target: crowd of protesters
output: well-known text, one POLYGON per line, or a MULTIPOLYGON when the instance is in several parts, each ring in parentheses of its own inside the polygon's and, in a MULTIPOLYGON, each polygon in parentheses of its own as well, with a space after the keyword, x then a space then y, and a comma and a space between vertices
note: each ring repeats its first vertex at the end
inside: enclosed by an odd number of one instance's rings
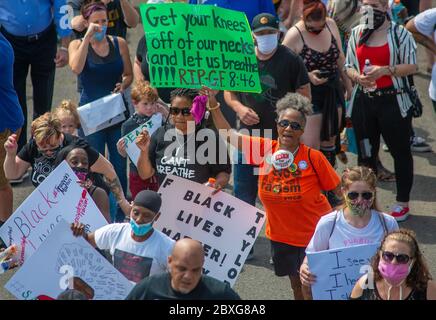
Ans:
MULTIPOLYGON (((234 196, 255 207, 261 201, 267 217, 265 233, 271 244, 271 260, 276 276, 289 277, 294 299, 312 299, 311 287, 318 279, 311 271, 306 254, 357 245, 356 239, 381 246, 371 262, 375 278, 361 277, 351 294, 351 299, 376 300, 417 300, 436 299, 436 288, 413 231, 398 228, 411 214, 409 205, 414 173, 412 152, 431 151, 431 147, 413 131, 412 119, 419 111, 413 93, 413 76, 417 71, 417 42, 425 47, 429 73, 433 76, 428 92, 436 111, 436 9, 431 9, 430 1, 402 1, 404 7, 398 12, 398 1, 380 0, 251 0, 247 1, 199 0, 183 1, 194 5, 209 4, 244 12, 250 22, 262 88, 262 93, 227 91, 219 92, 204 86, 198 89, 174 88, 155 88, 151 87, 146 37, 141 37, 132 62, 126 38, 128 29, 138 27, 139 13, 129 0, 29 0, 0 2, 0 143, 5 146, 0 151, 0 225, 13 214, 11 183, 23 181, 29 173, 33 186, 38 187, 62 161, 66 160, 109 224, 89 234, 81 222, 71 225, 73 235, 83 237, 100 252, 108 255, 116 268, 136 286, 127 299, 241 299, 228 285, 202 274, 205 253, 200 243, 190 239, 175 241, 152 227, 160 216, 161 198, 157 192, 166 175, 171 174, 205 185, 213 177, 212 187, 218 191, 225 188, 232 179, 234 196), (113 93, 121 93, 126 107, 126 120, 86 136, 82 129, 77 108, 113 93), (51 110, 56 68, 66 66, 77 76, 78 96, 68 98, 51 110), (137 165, 127 160, 126 142, 121 138, 158 114, 162 114, 162 125, 151 135, 144 129, 136 139, 140 154, 137 165), (396 201, 388 213, 382 212, 377 193, 377 180, 396 182, 396 201), (207 143, 194 138, 200 131, 212 139, 214 150, 227 150, 229 144, 235 148, 234 157, 216 152, 205 164, 195 156, 207 143), (28 137, 26 81, 30 66, 33 89, 33 119, 28 137), (390 172, 380 162, 381 137, 393 159, 395 172, 390 172), (336 159, 348 163, 344 149, 357 154, 357 163, 338 175, 336 159), (74 17, 69 28, 63 25, 61 11, 63 5, 71 6, 74 17), (126 256, 141 260, 139 269, 122 263, 126 256)), ((59 299, 86 299, 84 294, 72 290, 62 293, 59 299)))

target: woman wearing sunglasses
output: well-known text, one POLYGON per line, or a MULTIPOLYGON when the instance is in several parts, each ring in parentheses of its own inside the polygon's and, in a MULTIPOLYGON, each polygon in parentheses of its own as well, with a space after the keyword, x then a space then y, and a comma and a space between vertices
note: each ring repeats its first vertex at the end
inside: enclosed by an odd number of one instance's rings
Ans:
POLYGON ((208 92, 210 100, 209 108, 215 125, 230 143, 245 155, 247 163, 253 165, 259 165, 258 176, 258 193, 266 212, 266 235, 271 241, 272 254, 276 276, 286 276, 290 278, 291 284, 295 299, 303 299, 300 280, 298 272, 305 255, 305 249, 311 237, 320 218, 331 211, 332 209, 322 191, 333 191, 340 196, 340 180, 337 174, 326 158, 319 151, 307 147, 299 141, 304 132, 307 116, 311 114, 311 102, 305 97, 296 93, 289 93, 283 98, 277 102, 276 111, 278 116, 277 123, 278 140, 274 140, 258 137, 243 135, 233 130, 225 119, 212 93, 208 92))
MULTIPOLYGON (((398 225, 394 218, 381 212, 377 207, 376 188, 377 179, 375 174, 370 168, 358 166, 345 170, 341 178, 342 192, 345 203, 343 208, 322 217, 316 227, 315 232, 305 252, 317 252, 326 250, 366 244, 380 243, 386 234, 390 232, 398 229, 398 225)), ((310 272, 309 266, 306 257, 300 269, 300 278, 303 285, 303 292, 306 300, 311 299, 311 287, 316 281, 316 276, 310 272)))
POLYGON ((354 288, 351 295, 351 300, 436 300, 436 284, 433 280, 421 251, 420 251, 414 231, 404 229, 400 229, 387 235, 382 242, 380 249, 373 258, 371 264, 373 272, 373 277, 370 282, 367 275, 362 276, 357 283, 354 288))
POLYGON ((141 151, 137 168, 141 179, 148 179, 156 173, 161 184, 167 174, 171 174, 204 184, 212 177, 216 180, 214 187, 218 189, 225 187, 229 181, 231 170, 230 160, 227 154, 227 147, 216 132, 210 129, 203 128, 203 124, 206 108, 207 97, 200 95, 197 90, 187 89, 175 89, 170 94, 171 106, 169 110, 169 119, 171 123, 159 128, 151 137, 145 129, 137 138, 136 143, 141 151))

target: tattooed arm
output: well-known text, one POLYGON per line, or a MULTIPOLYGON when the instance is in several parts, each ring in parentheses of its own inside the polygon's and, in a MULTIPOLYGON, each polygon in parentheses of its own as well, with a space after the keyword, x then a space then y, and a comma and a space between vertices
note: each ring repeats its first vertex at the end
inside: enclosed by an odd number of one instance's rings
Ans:
POLYGON ((120 182, 112 165, 106 158, 100 155, 98 159, 91 167, 91 171, 102 174, 111 191, 114 195, 116 199, 122 210, 126 216, 130 216, 130 205, 126 199, 121 186, 120 182))

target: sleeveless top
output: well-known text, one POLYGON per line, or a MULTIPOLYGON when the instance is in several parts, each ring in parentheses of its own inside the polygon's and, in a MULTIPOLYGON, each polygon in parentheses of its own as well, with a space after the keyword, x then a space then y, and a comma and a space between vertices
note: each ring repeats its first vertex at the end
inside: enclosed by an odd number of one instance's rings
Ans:
POLYGON ((99 56, 93 49, 91 45, 89 47, 85 65, 79 77, 82 87, 79 105, 83 105, 103 97, 110 94, 115 88, 116 83, 121 82, 124 68, 122 57, 120 53, 118 40, 117 37, 112 37, 113 41, 107 36, 106 36, 109 46, 109 54, 105 57, 99 56))
POLYGON ((326 26, 329 31, 331 35, 331 44, 327 52, 321 52, 308 47, 300 30, 296 25, 295 27, 299 33, 301 38, 303 42, 303 48, 299 55, 300 55, 304 62, 308 72, 315 70, 329 71, 332 74, 329 76, 334 76, 336 73, 338 68, 337 63, 340 53, 337 42, 330 29, 326 23, 326 26))
MULTIPOLYGON (((357 298, 350 298, 350 300, 383 300, 380 296, 379 292, 378 291, 377 286, 373 286, 376 288, 372 289, 367 288, 363 290, 363 292, 361 296, 357 298)), ((422 290, 412 289, 411 293, 403 300, 427 300, 427 287, 422 290)))

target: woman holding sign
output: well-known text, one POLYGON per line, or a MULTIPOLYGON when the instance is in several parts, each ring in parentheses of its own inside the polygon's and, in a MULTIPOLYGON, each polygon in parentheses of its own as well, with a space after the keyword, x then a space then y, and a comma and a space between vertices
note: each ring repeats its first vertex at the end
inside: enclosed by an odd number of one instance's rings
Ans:
MULTIPOLYGON (((380 211, 377 206, 376 187, 377 179, 375 174, 370 168, 357 166, 344 171, 341 181, 343 198, 345 199, 345 204, 343 208, 322 217, 316 227, 315 232, 306 250, 311 253, 327 250, 366 244, 380 243, 383 238, 387 233, 398 229, 398 225, 394 218, 380 211)), ((309 271, 309 267, 306 256, 300 270, 300 278, 303 285, 303 292, 306 300, 312 299, 310 286, 314 284, 316 280, 316 276, 309 271)))
POLYGON ((209 97, 209 108, 215 125, 229 142, 245 154, 249 164, 260 166, 258 184, 259 196, 264 206, 267 215, 266 226, 266 235, 271 241, 273 259, 276 276, 289 276, 295 299, 303 299, 301 284, 298 272, 305 255, 305 250, 320 218, 331 211, 332 209, 322 191, 333 191, 338 194, 340 190, 340 179, 333 168, 321 152, 310 148, 301 143, 300 139, 304 131, 307 116, 311 114, 311 103, 307 98, 295 93, 289 93, 277 103, 277 122, 278 140, 273 140, 240 134, 233 130, 225 119, 216 100, 212 91, 204 88, 202 92, 209 97))
MULTIPOLYGON (((93 2, 82 6, 81 13, 85 20, 85 24, 88 29, 83 39, 73 40, 69 46, 70 66, 73 72, 79 76, 79 80, 82 87, 79 105, 81 106, 113 93, 122 93, 131 85, 133 78, 133 74, 127 42, 123 38, 114 36, 106 36, 108 22, 107 9, 103 2, 93 2)), ((105 154, 105 146, 107 145, 109 153, 109 159, 114 166, 124 191, 126 191, 127 185, 126 167, 128 163, 117 152, 116 144, 121 137, 121 124, 119 123, 85 137, 87 141, 102 154, 105 154)))
POLYGON ((145 129, 137 138, 136 143, 141 151, 137 166, 139 174, 142 179, 148 179, 156 173, 161 184, 167 174, 171 174, 204 184, 212 177, 216 180, 214 187, 218 189, 225 187, 229 180, 231 169, 230 160, 227 153, 227 147, 216 132, 207 128, 202 128, 206 109, 207 97, 199 96, 197 90, 187 89, 176 89, 171 92, 171 106, 169 110, 171 123, 159 128, 151 137, 145 129))
POLYGON ((107 184, 111 191, 115 196, 120 206, 126 215, 130 213, 130 206, 125 197, 118 178, 111 163, 94 149, 83 139, 61 132, 61 121, 50 113, 46 113, 32 122, 31 130, 32 138, 17 154, 17 136, 14 134, 8 137, 4 145, 6 152, 6 158, 4 164, 5 173, 7 178, 12 179, 19 177, 30 167, 32 167, 31 180, 34 186, 37 187, 45 180, 54 169, 56 165, 56 158, 63 149, 69 146, 73 146, 82 148, 86 151, 88 158, 88 164, 91 171, 102 174, 105 178, 107 184))
POLYGON ((387 235, 383 240, 380 249, 373 258, 371 266, 373 271, 371 279, 368 275, 362 276, 353 289, 351 296, 351 300, 436 300, 436 282, 432 281, 432 277, 430 273, 413 231, 405 229, 401 229, 387 235))

